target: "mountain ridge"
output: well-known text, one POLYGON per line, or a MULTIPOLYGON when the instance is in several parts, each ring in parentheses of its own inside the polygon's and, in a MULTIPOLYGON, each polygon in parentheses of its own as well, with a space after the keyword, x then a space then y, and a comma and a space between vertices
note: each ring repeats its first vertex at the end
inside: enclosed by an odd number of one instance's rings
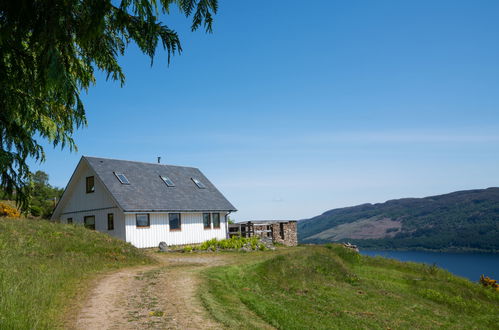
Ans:
POLYGON ((394 199, 381 203, 366 203, 354 206, 329 210, 317 216, 298 221, 298 233, 300 243, 323 243, 343 241, 350 241, 366 248, 391 249, 419 249, 461 251, 470 250, 499 252, 499 187, 491 187, 484 189, 465 190, 420 198, 406 198, 394 199))

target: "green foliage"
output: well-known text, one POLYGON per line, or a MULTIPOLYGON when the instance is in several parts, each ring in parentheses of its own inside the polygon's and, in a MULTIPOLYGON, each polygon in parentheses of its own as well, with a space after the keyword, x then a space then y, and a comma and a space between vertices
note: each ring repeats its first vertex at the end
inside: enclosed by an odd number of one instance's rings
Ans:
POLYGON ((92 275, 102 271, 153 262, 141 252, 129 244, 110 237, 110 236, 78 226, 58 224, 43 220, 3 219, 0 224, 0 329, 48 329, 61 328, 61 323, 66 313, 75 313, 70 307, 71 300, 81 287, 92 275))
POLYGON ((496 312, 499 305, 499 296, 494 291, 450 274, 444 270, 414 263, 405 263, 380 257, 374 258, 364 256, 338 245, 333 244, 326 246, 306 246, 285 250, 276 256, 233 265, 212 268, 205 271, 206 283, 201 293, 202 301, 213 316, 228 328, 238 328, 243 324, 249 328, 263 328, 252 323, 258 317, 248 315, 254 314, 277 329, 370 329, 393 328, 399 329, 424 328, 496 329, 499 319, 496 312))
POLYGON ((31 215, 36 217, 40 216, 47 219, 51 216, 56 203, 61 197, 63 193, 63 189, 51 186, 48 181, 50 176, 42 171, 38 171, 32 175, 32 180, 31 184, 33 188, 30 203, 31 206, 30 211, 31 215))
POLYGON ((196 250, 201 251, 231 250, 238 250, 244 247, 248 248, 252 250, 258 250, 262 251, 266 249, 265 245, 261 243, 258 237, 245 238, 245 237, 234 236, 233 238, 227 239, 219 240, 215 238, 204 242, 199 245, 195 246, 185 246, 183 249, 184 252, 191 252, 196 250))
POLYGON ((327 243, 329 240, 315 239, 310 237, 334 227, 364 219, 381 219, 388 218, 402 222, 402 229, 396 232, 394 228, 388 228, 387 233, 397 232, 394 237, 387 237, 380 239, 344 239, 365 248, 394 249, 426 249, 454 251, 465 250, 499 251, 499 192, 499 188, 487 188, 489 189, 464 191, 424 198, 409 198, 389 201, 378 204, 365 204, 353 207, 330 210, 319 216, 298 222, 298 231, 300 243, 327 243))
POLYGON ((208 32, 212 31, 213 14, 217 12, 217 0, 127 0, 117 1, 57 0, 51 1, 39 0, 25 1, 0 1, 0 4, 0 124, 0 186, 11 197, 14 193, 23 210, 28 210, 31 191, 28 157, 41 162, 46 158, 42 145, 38 142, 39 138, 45 139, 55 146, 67 147, 71 150, 77 149, 72 137, 74 130, 86 125, 85 109, 80 95, 96 82, 94 71, 98 70, 106 74, 107 78, 124 84, 125 76, 117 59, 124 55, 127 47, 131 42, 135 43, 143 53, 149 56, 152 64, 158 45, 165 49, 170 61, 170 56, 181 52, 181 44, 176 32, 159 21, 158 16, 168 14, 174 5, 187 17, 192 16, 192 31, 203 26, 208 32))
POLYGON ((37 217, 41 216, 43 212, 43 209, 41 207, 37 206, 33 206, 30 208, 30 212, 32 216, 37 217))

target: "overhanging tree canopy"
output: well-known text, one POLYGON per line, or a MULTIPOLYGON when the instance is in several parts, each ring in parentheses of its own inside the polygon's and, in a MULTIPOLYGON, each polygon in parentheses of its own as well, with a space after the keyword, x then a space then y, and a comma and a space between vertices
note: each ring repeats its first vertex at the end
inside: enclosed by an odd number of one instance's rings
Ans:
POLYGON ((125 76, 117 60, 117 56, 124 55, 127 45, 134 41, 141 50, 153 60, 158 44, 167 51, 168 61, 171 55, 181 52, 180 40, 176 32, 159 21, 158 16, 169 13, 172 7, 177 7, 187 17, 192 17, 192 31, 204 26, 207 32, 212 31, 212 16, 217 12, 217 0, 124 0, 120 1, 98 0, 15 0, 17 1, 0 1, 0 186, 8 194, 16 193, 16 199, 24 209, 28 206, 30 190, 30 173, 27 161, 30 157, 43 162, 45 158, 44 151, 37 138, 47 139, 55 146, 67 147, 71 150, 76 148, 72 135, 74 130, 86 124, 85 110, 79 94, 87 90, 95 81, 94 70, 103 70, 109 79, 124 83, 125 76))

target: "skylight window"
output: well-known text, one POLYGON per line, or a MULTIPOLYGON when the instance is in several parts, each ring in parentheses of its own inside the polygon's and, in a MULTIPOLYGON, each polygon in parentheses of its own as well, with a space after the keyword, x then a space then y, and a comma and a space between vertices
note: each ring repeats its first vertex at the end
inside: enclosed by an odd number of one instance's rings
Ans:
POLYGON ((191 178, 194 183, 199 187, 197 188, 204 189, 207 187, 204 184, 197 179, 195 178, 191 178))
POLYGON ((175 184, 174 183, 169 177, 165 176, 160 176, 160 177, 163 181, 168 187, 175 187, 175 184))
POLYGON ((129 185, 130 183, 127 178, 123 173, 118 173, 114 172, 115 175, 122 184, 124 184, 129 185))

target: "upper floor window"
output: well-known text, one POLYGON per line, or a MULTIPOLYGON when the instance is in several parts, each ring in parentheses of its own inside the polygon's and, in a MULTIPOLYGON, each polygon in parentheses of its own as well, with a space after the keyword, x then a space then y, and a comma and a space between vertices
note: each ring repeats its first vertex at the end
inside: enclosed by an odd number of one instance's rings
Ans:
POLYGON ((203 213, 203 220, 204 228, 207 229, 211 229, 211 214, 209 213, 203 213))
POLYGON ((170 230, 181 230, 181 218, 180 213, 169 213, 169 224, 170 230))
POLYGON ((136 227, 150 227, 150 221, 149 214, 145 213, 147 214, 136 214, 136 227))
POLYGON ((218 213, 214 213, 212 214, 213 220, 213 228, 220 228, 220 214, 218 213))
POLYGON ((195 178, 191 178, 191 180, 199 187, 197 188, 203 189, 207 188, 206 187, 202 182, 195 178))
POLYGON ((86 193, 93 193, 95 191, 94 176, 88 176, 90 177, 86 177, 86 193))
POLYGON ((175 187, 175 184, 174 183, 169 177, 165 176, 160 176, 160 177, 163 181, 168 187, 175 187))
POLYGON ((95 230, 95 216, 85 216, 84 219, 84 226, 89 229, 95 230))
POLYGON ((128 184, 126 185, 130 184, 130 183, 127 178, 123 173, 120 173, 114 172, 115 175, 122 184, 128 184))
POLYGON ((114 230, 114 215, 113 213, 109 213, 107 216, 108 230, 108 231, 113 230, 114 230))

